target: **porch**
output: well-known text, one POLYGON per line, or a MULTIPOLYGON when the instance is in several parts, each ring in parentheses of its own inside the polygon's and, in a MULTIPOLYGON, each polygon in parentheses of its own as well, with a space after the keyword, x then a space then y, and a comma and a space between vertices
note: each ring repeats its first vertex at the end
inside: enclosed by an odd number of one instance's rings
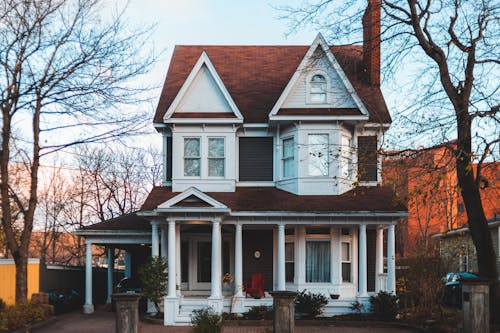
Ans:
MULTIPOLYGON (((382 290, 395 292, 394 239, 394 221, 390 218, 358 216, 295 216, 286 218, 282 216, 252 217, 227 217, 223 220, 220 216, 204 214, 179 214, 170 218, 156 217, 149 219, 146 225, 149 230, 135 231, 95 231, 86 233, 87 257, 91 256, 93 244, 121 247, 133 244, 146 251, 151 246, 151 256, 164 256, 168 263, 168 291, 163 303, 165 325, 189 325, 192 310, 211 307, 217 312, 242 313, 257 305, 272 306, 272 299, 267 292, 274 290, 310 291, 323 294, 330 300, 323 313, 327 316, 351 312, 351 302, 367 303, 370 295, 382 290), (265 277, 266 297, 256 299, 244 293, 244 283, 249 282, 254 273, 262 273, 265 277), (234 280, 224 286, 222 279, 225 273, 229 273, 234 280), (331 299, 331 294, 339 294, 339 299, 331 299)), ((84 309, 92 313, 92 280, 88 278, 84 309)), ((139 259, 127 264, 128 277, 141 263, 139 259)), ((108 295, 112 292, 112 282, 108 280, 108 295)), ((87 274, 93 268, 87 264, 87 274)))

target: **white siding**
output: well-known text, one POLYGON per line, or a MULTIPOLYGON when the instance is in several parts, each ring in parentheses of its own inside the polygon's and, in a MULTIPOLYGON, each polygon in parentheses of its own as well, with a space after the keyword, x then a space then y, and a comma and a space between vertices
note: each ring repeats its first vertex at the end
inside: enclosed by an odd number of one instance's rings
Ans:
POLYGON ((221 91, 217 85, 214 79, 205 65, 203 65, 186 92, 179 104, 175 112, 232 112, 230 107, 221 91))

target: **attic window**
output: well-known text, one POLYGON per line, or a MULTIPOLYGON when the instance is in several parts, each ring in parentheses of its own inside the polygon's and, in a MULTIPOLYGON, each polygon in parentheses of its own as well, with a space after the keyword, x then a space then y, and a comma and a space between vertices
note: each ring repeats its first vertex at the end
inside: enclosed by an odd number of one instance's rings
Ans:
POLYGON ((327 82, 324 76, 319 74, 317 74, 312 77, 310 84, 310 99, 311 103, 326 103, 327 101, 327 82))

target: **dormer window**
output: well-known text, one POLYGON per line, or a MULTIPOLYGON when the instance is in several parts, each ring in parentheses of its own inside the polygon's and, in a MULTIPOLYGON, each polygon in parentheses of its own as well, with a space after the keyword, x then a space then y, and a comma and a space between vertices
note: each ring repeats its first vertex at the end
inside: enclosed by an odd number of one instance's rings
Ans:
POLYGON ((327 82, 324 76, 320 74, 315 74, 312 78, 310 82, 310 102, 313 103, 326 103, 327 101, 327 82))

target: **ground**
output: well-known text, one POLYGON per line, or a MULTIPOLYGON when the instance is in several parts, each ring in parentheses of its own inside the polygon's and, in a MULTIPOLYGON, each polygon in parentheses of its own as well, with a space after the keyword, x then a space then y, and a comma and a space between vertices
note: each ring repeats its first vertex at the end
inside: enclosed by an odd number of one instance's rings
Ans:
MULTIPOLYGON (((86 315, 79 312, 72 312, 58 316, 57 320, 33 332, 39 333, 56 333, 60 332, 85 333, 115 332, 114 320, 115 321, 114 313, 102 310, 98 310, 94 314, 86 315)), ((322 333, 331 332, 356 333, 411 333, 416 331, 409 329, 390 327, 392 328, 369 327, 369 323, 363 323, 363 327, 325 326, 310 327, 308 326, 296 326, 295 333, 322 333)), ((191 332, 190 327, 168 327, 140 322, 138 333, 186 333, 191 332)), ((222 333, 263 333, 272 332, 272 328, 263 326, 255 327, 250 327, 228 326, 223 329, 222 333)))

